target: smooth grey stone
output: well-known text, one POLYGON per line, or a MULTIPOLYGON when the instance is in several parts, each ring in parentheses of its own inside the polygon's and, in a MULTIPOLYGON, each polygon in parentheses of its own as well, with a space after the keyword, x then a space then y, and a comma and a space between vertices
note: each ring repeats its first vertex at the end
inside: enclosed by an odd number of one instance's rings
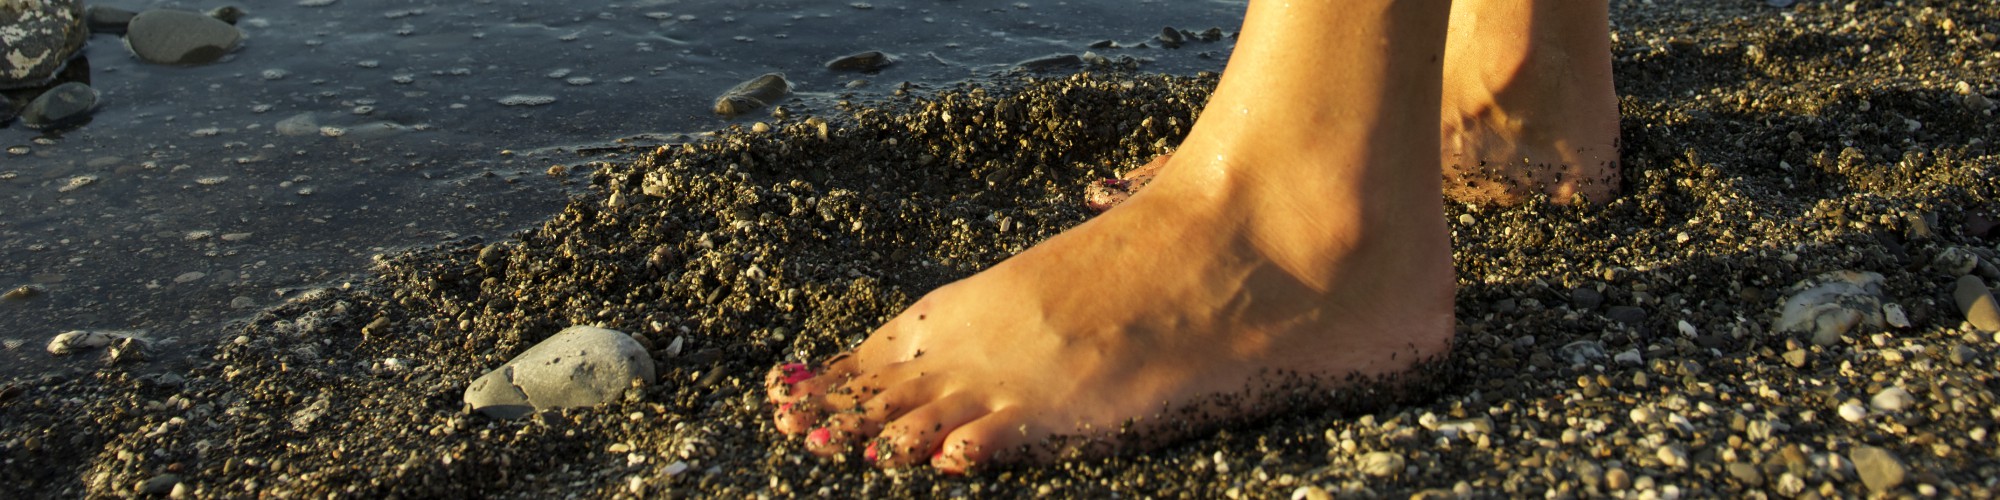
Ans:
POLYGON ((87 7, 85 17, 86 23, 92 33, 122 35, 126 33, 130 22, 139 13, 132 11, 115 7, 101 6, 94 6, 87 7))
POLYGON ((84 11, 80 0, 43 0, 36 2, 0 1, 0 29, 0 51, 0 89, 30 87, 46 84, 82 47, 89 33, 84 24, 84 11))
POLYGON ((1860 446, 1850 452, 1849 457, 1862 481, 1872 492, 1881 493, 1897 487, 1905 480, 1906 468, 1894 454, 1882 448, 1871 446, 1860 446))
POLYGON ((1156 38, 1167 48, 1177 48, 1185 42, 1185 38, 1180 31, 1172 27, 1164 27, 1161 32, 1156 38))
POLYGON ((573 326, 562 331, 523 352, 508 362, 473 381, 466 390, 463 400, 472 409, 494 418, 518 418, 540 410, 593 406, 614 400, 631 387, 634 378, 649 384, 656 380, 656 369, 650 355, 640 343, 624 332, 588 326, 573 326))
POLYGON ((1996 307, 1996 303, 1989 288, 1980 277, 1967 275, 1960 277, 1957 281, 1953 294, 1956 303, 1968 322, 1983 331, 1991 332, 2000 330, 2000 307, 1996 307))
POLYGON ((172 491, 173 487, 182 481, 178 475, 170 473, 164 473, 152 477, 140 483, 135 489, 138 493, 146 495, 165 495, 172 491))
POLYGON ((832 70, 845 71, 873 72, 878 71, 892 64, 894 60, 881 51, 867 51, 836 58, 826 63, 825 67, 832 70))
POLYGON ((724 92, 714 104, 713 111, 719 115, 731 116, 750 112, 775 103, 790 94, 791 86, 782 73, 769 73, 741 83, 724 92))
POLYGON ((87 85, 77 82, 69 82, 57 86, 45 92, 29 103, 22 111, 21 118, 26 125, 37 128, 51 128, 68 126, 80 123, 89 117, 90 113, 97 105, 98 93, 87 85))
POLYGON ((1774 332, 1808 333, 1814 344, 1824 346, 1838 343, 1844 336, 1860 327, 1885 328, 1886 321, 1882 313, 1884 276, 1874 272, 1834 271, 1794 285, 1795 292, 1784 302, 1781 314, 1771 327, 1774 332))
POLYGON ((200 13, 175 10, 151 10, 139 14, 130 21, 125 39, 132 52, 141 59, 151 63, 175 65, 194 65, 211 63, 220 59, 239 44, 242 38, 242 31, 228 23, 200 13))

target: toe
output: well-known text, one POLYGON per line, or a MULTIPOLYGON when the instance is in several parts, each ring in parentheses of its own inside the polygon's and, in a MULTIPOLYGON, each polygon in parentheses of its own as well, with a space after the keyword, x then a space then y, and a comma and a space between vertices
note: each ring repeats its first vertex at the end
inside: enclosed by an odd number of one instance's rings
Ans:
POLYGON ((857 366, 853 356, 840 354, 818 369, 795 364, 782 365, 773 369, 766 377, 767 394, 776 407, 774 421, 779 430, 789 435, 796 435, 810 431, 825 415, 852 405, 842 405, 828 397, 836 388, 842 387, 853 379, 857 366))
POLYGON ((1161 155, 1145 165, 1121 174, 1118 179, 1103 179, 1086 187, 1085 198, 1086 207, 1097 213, 1101 213, 1123 203, 1156 177, 1160 169, 1165 166, 1172 155, 1161 155))
POLYGON ((880 434, 885 424, 904 416, 913 408, 922 407, 935 400, 937 377, 918 377, 899 380, 884 390, 858 382, 829 392, 826 405, 821 408, 828 414, 808 435, 807 447, 809 451, 825 456, 843 453, 858 443, 872 439, 880 434), (846 395, 859 395, 851 398, 846 395))
POLYGON ((930 459, 930 463, 940 471, 953 474, 965 474, 976 467, 991 465, 1004 461, 1029 438, 1029 430, 1014 411, 1002 410, 997 412, 981 415, 946 434, 938 449, 930 459))
POLYGON ((879 437, 871 442, 876 451, 875 465, 889 469, 929 462, 940 453, 947 436, 963 425, 990 413, 990 408, 974 398, 960 393, 922 406, 908 412, 885 426, 879 437))

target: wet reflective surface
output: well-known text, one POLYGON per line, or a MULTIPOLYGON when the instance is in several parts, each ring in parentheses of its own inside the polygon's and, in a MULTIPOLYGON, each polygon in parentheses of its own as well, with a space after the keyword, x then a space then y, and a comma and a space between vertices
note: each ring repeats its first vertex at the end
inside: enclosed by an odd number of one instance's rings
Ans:
MULTIPOLYGON (((1019 72, 1016 63, 1061 54, 1131 58, 1142 72, 1220 71, 1233 39, 1189 37, 1176 49, 1161 46, 1161 28, 1232 33, 1240 22, 1242 2, 730 2, 712 1, 426 3, 377 0, 305 0, 244 6, 244 46, 215 65, 174 67, 140 64, 118 36, 97 34, 85 50, 88 82, 101 96, 92 122, 67 131, 42 131, 11 123, 0 134, 0 288, 34 290, 0 302, 0 377, 19 377, 66 364, 102 362, 98 352, 52 357, 43 348, 58 333, 77 329, 142 331, 155 363, 167 363, 219 338, 229 323, 305 290, 359 279, 377 253, 468 237, 500 238, 546 218, 583 185, 589 161, 608 161, 724 126, 772 120, 769 108, 726 119, 710 112, 720 92, 763 73, 785 73, 795 90, 781 105, 790 112, 832 115, 835 100, 863 102, 909 84, 915 91, 1019 72), (834 71, 822 66, 836 57, 872 50, 888 53, 894 62, 877 72, 834 71)), ((171 7, 204 11, 226 3, 104 2, 131 10, 171 7)), ((1058 74, 1080 69, 1071 59, 1057 59, 1043 71, 1058 74)))

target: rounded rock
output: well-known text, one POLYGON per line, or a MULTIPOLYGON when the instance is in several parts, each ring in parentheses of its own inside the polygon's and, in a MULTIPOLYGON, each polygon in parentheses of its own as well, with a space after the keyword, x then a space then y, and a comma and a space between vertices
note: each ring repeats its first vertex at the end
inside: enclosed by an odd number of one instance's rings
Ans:
POLYGON ((1996 306, 1996 302, 1989 289, 1982 279, 1976 276, 1966 275, 1957 280, 1953 295, 1956 303, 1968 322, 1983 331, 2000 331, 2000 306, 1996 306))
POLYGON ((1862 481, 1872 492, 1881 493, 1892 489, 1904 482, 1907 470, 1894 454, 1882 448, 1871 446, 1862 446, 1850 451, 1849 457, 1862 481))
POLYGON ((38 2, 0 2, 0 34, 0 88, 30 87, 45 84, 81 49, 89 33, 84 24, 84 9, 80 0, 43 0, 38 2))
POLYGON ((1891 412, 1902 411, 1914 407, 1916 401, 1914 395, 1899 387, 1890 387, 1877 392, 1871 399, 1871 406, 1879 410, 1891 412))
POLYGON ((629 335, 619 331, 588 326, 572 326, 535 345, 501 366, 474 380, 466 390, 462 400, 472 409, 496 418, 518 418, 539 410, 593 406, 614 400, 631 387, 635 379, 647 384, 655 382, 657 372, 652 358, 643 346, 629 335))
POLYGON ((151 10, 139 14, 131 20, 125 37, 128 47, 141 59, 150 63, 174 65, 197 65, 215 62, 239 45, 243 33, 231 24, 200 13, 175 10, 151 10))

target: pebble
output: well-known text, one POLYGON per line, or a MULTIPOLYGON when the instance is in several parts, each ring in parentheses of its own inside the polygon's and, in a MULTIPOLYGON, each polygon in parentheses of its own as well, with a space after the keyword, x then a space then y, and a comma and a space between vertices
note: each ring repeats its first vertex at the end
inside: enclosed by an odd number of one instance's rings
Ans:
POLYGON ((1595 289, 1587 287, 1580 287, 1572 290, 1570 300, 1573 307, 1582 310, 1586 310, 1593 309, 1602 304, 1604 300, 1603 295, 1595 289))
POLYGON ((1804 368, 1809 360, 1807 351, 1803 349, 1792 349, 1782 354, 1783 360, 1788 364, 1796 368, 1804 368))
POLYGON ((87 85, 79 82, 67 82, 50 89, 34 99, 22 110, 20 117, 24 124, 36 128, 59 128, 77 124, 85 121, 98 104, 98 92, 87 85))
POLYGON ((84 24, 84 9, 80 0, 45 0, 37 2, 4 2, 5 8, 0 8, 0 89, 40 85, 52 78, 82 47, 88 36, 88 31, 84 24))
POLYGON ((1401 455, 1393 452, 1380 451, 1368 453, 1359 458, 1358 469, 1365 474, 1380 477, 1388 477, 1402 473, 1406 465, 1406 459, 1401 455))
POLYGON ((656 371, 652 358, 641 344, 623 332, 588 326, 572 326, 531 347, 508 362, 473 381, 466 390, 463 400, 472 409, 494 418, 519 418, 536 410, 593 406, 614 400, 631 387, 634 378, 649 384, 656 380, 656 371))
POLYGON ((1685 449, 1679 445, 1668 445, 1657 448, 1656 456, 1662 464, 1670 468, 1683 468, 1689 465, 1689 461, 1687 453, 1685 449))
POLYGON ((498 103, 507 106, 523 106, 530 107, 547 105, 554 103, 557 99, 553 96, 539 95, 515 94, 502 97, 497 100, 498 103))
POLYGON ((774 104, 789 95, 792 87, 782 73, 768 73, 741 83, 724 92, 716 101, 712 110, 719 115, 732 116, 750 112, 774 104))
POLYGON ((1910 328, 1912 325, 1904 309, 1899 304, 1893 303, 1885 303, 1882 308, 1883 316, 1885 321, 1889 326, 1897 328, 1910 328))
POLYGON ((1635 349, 1621 352, 1613 357, 1614 361, 1620 364, 1631 365, 1640 365, 1644 363, 1642 355, 1635 349))
POLYGON ((1873 408, 1887 412, 1893 412, 1902 411, 1914 407, 1916 401, 1913 395, 1900 387, 1889 387, 1878 392, 1872 396, 1870 403, 1873 408))
POLYGON ((1745 485, 1753 488, 1762 486, 1764 480, 1761 472, 1758 467, 1749 463, 1736 462, 1726 466, 1727 472, 1734 478, 1745 485))
POLYGON ((1858 401, 1851 400, 1844 403, 1838 407, 1837 412, 1842 419, 1851 422, 1860 422, 1867 417, 1867 409, 1858 401))
POLYGON ((1586 366, 1609 358, 1603 343, 1595 340, 1581 340, 1566 344, 1557 350, 1558 355, 1569 362, 1573 366, 1586 366))
POLYGON ((1879 493, 1891 490, 1905 481, 1906 469, 1897 457, 1890 451, 1875 446, 1860 446, 1849 452, 1849 458, 1863 482, 1871 491, 1879 493))
POLYGON ((1632 480, 1629 474, 1623 468, 1613 468, 1608 470, 1604 474, 1604 481, 1607 488, 1613 491, 1620 491, 1628 489, 1632 484, 1632 480))
POLYGON ((176 485, 180 484, 181 479, 178 475, 170 473, 163 473, 154 476, 136 485, 134 492, 144 495, 164 495, 173 491, 176 485))
POLYGON ((82 350, 107 346, 118 340, 130 338, 129 334, 117 332, 76 330, 60 334, 53 338, 47 347, 48 352, 57 355, 65 355, 82 350))
POLYGON ((1293 500, 1332 500, 1332 495, 1324 489, 1317 486, 1302 486, 1294 490, 1290 498, 1293 500))
POLYGON ((1882 290, 1883 276, 1875 272, 1834 271, 1794 285, 1798 291, 1785 300, 1780 317, 1774 321, 1772 331, 1807 333, 1815 345, 1834 345, 1858 326, 1881 328, 1886 324, 1882 314, 1882 290))
POLYGON ((187 11, 162 9, 143 12, 131 19, 125 39, 132 52, 142 60, 157 64, 182 65, 195 65, 211 63, 219 60, 240 43, 244 33, 231 24, 200 13, 187 11))
POLYGON ((1954 299, 1960 310, 1966 316, 1966 321, 1983 331, 2000 331, 2000 306, 1996 306, 1995 300, 1988 287, 1980 277, 1967 275, 1958 279, 1953 294, 1954 299))
POLYGON ((892 64, 894 60, 881 51, 867 51, 859 53, 842 56, 827 62, 824 67, 831 70, 842 71, 874 72, 878 71, 892 64))

